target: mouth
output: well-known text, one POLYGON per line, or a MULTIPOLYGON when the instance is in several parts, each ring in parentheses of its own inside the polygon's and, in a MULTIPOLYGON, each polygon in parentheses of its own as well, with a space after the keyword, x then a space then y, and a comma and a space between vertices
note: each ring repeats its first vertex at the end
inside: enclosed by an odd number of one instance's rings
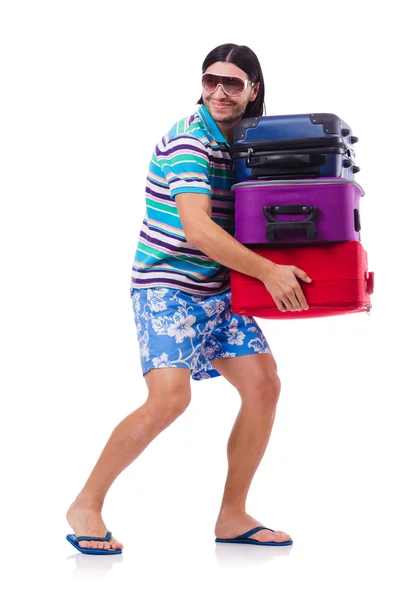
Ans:
POLYGON ((222 103, 218 103, 214 101, 212 101, 212 103, 215 108, 224 109, 231 106, 231 104, 222 103))

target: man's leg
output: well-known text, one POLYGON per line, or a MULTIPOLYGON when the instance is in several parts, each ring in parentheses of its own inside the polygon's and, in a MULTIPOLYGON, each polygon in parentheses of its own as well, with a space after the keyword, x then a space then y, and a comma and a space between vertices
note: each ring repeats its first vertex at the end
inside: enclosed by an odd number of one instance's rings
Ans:
MULTIPOLYGON (((147 401, 118 424, 111 435, 86 483, 67 512, 66 517, 77 537, 81 535, 102 537, 108 532, 101 515, 105 495, 116 478, 131 462, 137 458, 153 439, 173 422, 185 411, 191 400, 190 370, 186 368, 160 368, 151 370, 144 376, 149 390, 147 401)), ((110 543, 104 542, 84 541, 80 542, 81 547, 96 548, 123 548, 122 544, 112 537, 110 543)))
MULTIPOLYGON (((274 357, 270 354, 261 353, 236 357, 213 359, 212 364, 240 393, 242 404, 228 441, 227 449, 228 471, 221 507, 215 528, 215 537, 230 538, 235 537, 259 525, 263 524, 246 513, 246 499, 252 480, 267 447, 274 421, 280 390, 280 382, 274 357)), ((250 537, 257 540, 282 542, 292 538, 285 533, 262 530, 250 537)))

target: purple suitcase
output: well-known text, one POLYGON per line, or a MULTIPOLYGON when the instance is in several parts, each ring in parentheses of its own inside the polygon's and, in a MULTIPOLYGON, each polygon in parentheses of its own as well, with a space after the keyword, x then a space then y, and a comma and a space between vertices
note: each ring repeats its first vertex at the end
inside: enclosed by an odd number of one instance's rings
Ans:
POLYGON ((318 178, 307 180, 263 181, 253 180, 236 184, 231 187, 235 192, 235 237, 241 244, 305 244, 349 241, 361 241, 360 224, 359 201, 364 192, 360 185, 353 181, 340 178, 318 178))

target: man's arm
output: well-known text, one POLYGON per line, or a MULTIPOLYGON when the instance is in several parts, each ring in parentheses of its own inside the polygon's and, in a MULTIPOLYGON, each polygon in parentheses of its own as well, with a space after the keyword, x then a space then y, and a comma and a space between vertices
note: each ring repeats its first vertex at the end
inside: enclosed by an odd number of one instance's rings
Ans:
POLYGON ((278 265, 250 250, 239 242, 211 219, 211 195, 202 193, 183 193, 174 195, 179 215, 187 240, 207 256, 227 267, 258 279, 263 282, 281 312, 288 310, 300 310, 309 308, 297 279, 298 277, 307 283, 312 281, 304 271, 293 265, 289 266, 278 265))
POLYGON ((183 193, 176 195, 175 199, 186 238, 190 244, 201 250, 205 255, 225 266, 245 274, 262 280, 274 263, 258 255, 244 246, 211 219, 211 197, 207 194, 183 193))

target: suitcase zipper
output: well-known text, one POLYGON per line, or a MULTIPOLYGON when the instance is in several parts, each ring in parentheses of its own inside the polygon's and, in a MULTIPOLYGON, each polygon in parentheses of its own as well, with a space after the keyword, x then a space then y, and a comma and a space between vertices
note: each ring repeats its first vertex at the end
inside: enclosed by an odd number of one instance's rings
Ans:
MULTIPOLYGON (((366 315, 370 317, 370 313, 372 306, 372 305, 368 303, 367 302, 364 306, 366 310, 366 315)), ((319 306, 315 307, 318 308, 322 310, 325 309, 333 309, 338 308, 338 305, 326 306, 321 306, 323 305, 319 306)), ((255 311, 258 309, 258 305, 252 308, 248 306, 249 307, 245 306, 244 305, 243 310, 248 311, 255 311)), ((271 307, 273 308, 268 308, 264 310, 275 310, 273 309, 277 307, 271 307)), ((340 306, 342 315, 343 313, 343 308, 346 308, 342 306, 340 306)), ((359 308, 363 307, 363 305, 361 305, 354 308, 359 308)), ((310 311, 310 306, 309 309, 310 311)))
POLYGON ((290 180, 286 181, 272 180, 267 182, 255 180, 242 182, 232 185, 231 189, 233 192, 236 188, 261 186, 263 187, 276 186, 280 186, 284 187, 288 185, 314 185, 331 184, 336 185, 341 184, 349 184, 357 186, 360 190, 362 196, 366 195, 363 189, 357 182, 350 180, 342 178, 334 178, 330 179, 324 178, 319 179, 309 180, 290 180))
POLYGON ((232 150, 234 153, 243 152, 250 149, 254 150, 257 148, 264 151, 287 150, 299 150, 313 147, 316 150, 329 147, 334 148, 348 148, 348 146, 342 137, 322 137, 294 139, 273 140, 253 141, 240 143, 236 143, 232 150))

